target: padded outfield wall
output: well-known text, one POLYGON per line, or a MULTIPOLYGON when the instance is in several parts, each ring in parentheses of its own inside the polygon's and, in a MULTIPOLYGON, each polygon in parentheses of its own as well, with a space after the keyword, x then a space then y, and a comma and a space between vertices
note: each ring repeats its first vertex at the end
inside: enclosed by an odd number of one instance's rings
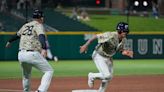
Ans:
MULTIPOLYGON (((97 42, 96 41, 91 45, 89 46, 89 50, 87 54, 80 54, 79 51, 80 46, 85 43, 85 41, 93 36, 96 32, 48 32, 47 35, 48 35, 48 39, 50 44, 52 53, 57 56, 59 57, 59 59, 82 59, 91 59, 92 52, 97 42)), ((135 34, 131 34, 128 36, 127 45, 124 46, 128 48, 134 50, 134 59, 164 59, 164 34, 160 33, 155 33, 157 34, 151 33, 143 34, 137 33, 133 33, 135 34)), ((5 48, 5 44, 8 39, 15 33, 13 32, 0 32, 0 44, 1 42, 0 49, 1 53, 0 54, 0 60, 17 60, 18 46, 18 42, 20 41, 16 41, 14 44, 13 43, 11 48, 5 48)), ((119 53, 117 53, 114 57, 114 58, 119 59, 126 59, 129 57, 123 56, 119 53)))

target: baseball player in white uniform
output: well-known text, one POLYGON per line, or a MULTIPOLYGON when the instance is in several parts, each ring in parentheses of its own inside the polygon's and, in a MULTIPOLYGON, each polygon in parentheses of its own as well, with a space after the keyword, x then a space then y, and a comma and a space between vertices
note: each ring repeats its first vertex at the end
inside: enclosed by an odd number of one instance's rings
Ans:
POLYGON ((98 90, 98 92, 106 92, 107 87, 109 82, 112 78, 113 74, 113 64, 112 57, 116 52, 120 52, 124 55, 128 56, 132 58, 133 56, 133 51, 124 49, 124 45, 126 40, 126 35, 129 33, 128 24, 124 22, 119 22, 116 28, 117 32, 107 32, 99 34, 98 34, 94 36, 90 39, 83 45, 80 48, 80 53, 86 52, 90 43, 96 39, 98 40, 98 44, 95 49, 92 55, 93 60, 96 66, 99 71, 99 73, 94 73, 90 72, 88 75, 88 85, 91 89, 94 85, 94 81, 95 79, 99 79, 103 81, 102 82, 98 90))
POLYGON ((30 92, 30 83, 32 67, 34 67, 44 73, 44 74, 42 77, 40 85, 37 90, 36 92, 47 92, 48 89, 53 75, 53 69, 50 64, 49 64, 45 58, 47 55, 46 38, 45 34, 45 30, 43 26, 44 19, 43 12, 39 10, 35 10, 33 13, 33 16, 34 20, 28 23, 24 24, 20 30, 19 30, 15 36, 14 36, 7 42, 6 47, 9 47, 12 42, 18 39, 20 39, 19 48, 18 59, 22 68, 23 78, 23 82, 22 80, 23 86, 23 92, 30 92))

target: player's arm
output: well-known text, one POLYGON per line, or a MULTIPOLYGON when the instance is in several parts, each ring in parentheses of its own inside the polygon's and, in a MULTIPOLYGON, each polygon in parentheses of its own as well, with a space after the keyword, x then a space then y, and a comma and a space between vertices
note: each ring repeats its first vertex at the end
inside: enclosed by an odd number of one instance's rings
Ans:
POLYGON ((122 53, 120 54, 127 56, 131 58, 133 58, 133 51, 129 49, 124 46, 126 43, 125 43, 127 39, 125 37, 122 41, 122 45, 121 45, 119 50, 118 51, 122 53))
POLYGON ((46 42, 46 38, 45 34, 39 34, 39 40, 41 44, 42 50, 41 49, 41 54, 43 57, 47 57, 47 49, 46 42))
POLYGON ((39 40, 41 44, 43 50, 44 48, 46 50, 47 49, 46 42, 46 36, 43 34, 39 34, 39 40))
POLYGON ((97 35, 94 35, 92 38, 87 41, 84 45, 80 46, 80 53, 84 53, 85 52, 86 53, 89 45, 96 39, 97 39, 97 35))
POLYGON ((21 36, 19 36, 16 34, 14 35, 10 38, 6 44, 6 46, 4 47, 9 48, 11 44, 11 43, 21 38, 19 37, 21 36))
POLYGON ((45 31, 43 30, 45 30, 42 24, 37 24, 35 28, 37 34, 40 42, 41 43, 42 51, 41 49, 41 54, 44 58, 45 57, 47 56, 47 52, 46 39, 45 31))
POLYGON ((122 52, 122 56, 123 55, 133 58, 133 51, 131 50, 125 50, 125 49, 120 52, 122 52))
POLYGON ((10 38, 6 44, 6 46, 4 47, 9 48, 11 45, 11 43, 19 39, 20 39, 22 32, 24 28, 24 26, 22 26, 17 33, 10 38))

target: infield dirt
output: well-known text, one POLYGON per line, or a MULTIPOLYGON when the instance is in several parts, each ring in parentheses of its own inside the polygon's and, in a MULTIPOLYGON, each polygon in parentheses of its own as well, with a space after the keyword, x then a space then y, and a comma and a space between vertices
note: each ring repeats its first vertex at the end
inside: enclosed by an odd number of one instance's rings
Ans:
MULTIPOLYGON (((107 92, 164 92, 164 75, 154 75, 152 76, 114 76, 114 77, 110 83, 108 87, 108 88, 107 92)), ((48 92, 70 92, 75 89, 89 89, 88 85, 87 84, 87 77, 64 77, 58 78, 60 77, 54 77, 52 81, 51 85, 48 92)), ((0 82, 0 92, 17 92, 13 90, 22 90, 22 80, 20 79, 1 79, 0 82), (11 90, 9 91, 3 91, 5 90, 11 90)), ((36 90, 40 82, 40 79, 32 79, 31 86, 31 88, 33 91, 36 90)), ((93 89, 98 89, 99 85, 100 85, 100 81, 96 79, 95 84, 93 89)))

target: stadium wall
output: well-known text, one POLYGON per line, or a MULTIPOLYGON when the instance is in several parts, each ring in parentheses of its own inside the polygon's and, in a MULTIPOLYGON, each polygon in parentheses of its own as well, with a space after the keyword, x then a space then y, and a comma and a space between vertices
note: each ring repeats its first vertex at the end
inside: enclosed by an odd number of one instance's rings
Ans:
MULTIPOLYGON (((92 52, 97 42, 96 41, 91 45, 89 46, 89 50, 87 54, 80 54, 79 51, 80 46, 85 43, 85 41, 92 37, 95 33, 93 32, 49 32, 48 35, 48 39, 51 47, 50 47, 53 54, 59 57, 59 59, 65 60, 68 59, 91 59, 92 52)), ((127 43, 125 46, 126 48, 134 50, 134 59, 164 59, 164 44, 163 46, 164 40, 164 36, 161 34, 130 34, 128 37, 127 43)), ((1 42, 0 49, 1 51, 0 56, 0 60, 17 60, 18 46, 18 42, 20 41, 16 41, 16 42, 12 44, 11 48, 5 48, 5 45, 7 41, 11 36, 11 35, 15 33, 1 33, 0 36, 1 42)), ((119 59, 128 59, 128 57, 124 56, 123 56, 119 53, 117 53, 114 57, 114 58, 119 59)))

